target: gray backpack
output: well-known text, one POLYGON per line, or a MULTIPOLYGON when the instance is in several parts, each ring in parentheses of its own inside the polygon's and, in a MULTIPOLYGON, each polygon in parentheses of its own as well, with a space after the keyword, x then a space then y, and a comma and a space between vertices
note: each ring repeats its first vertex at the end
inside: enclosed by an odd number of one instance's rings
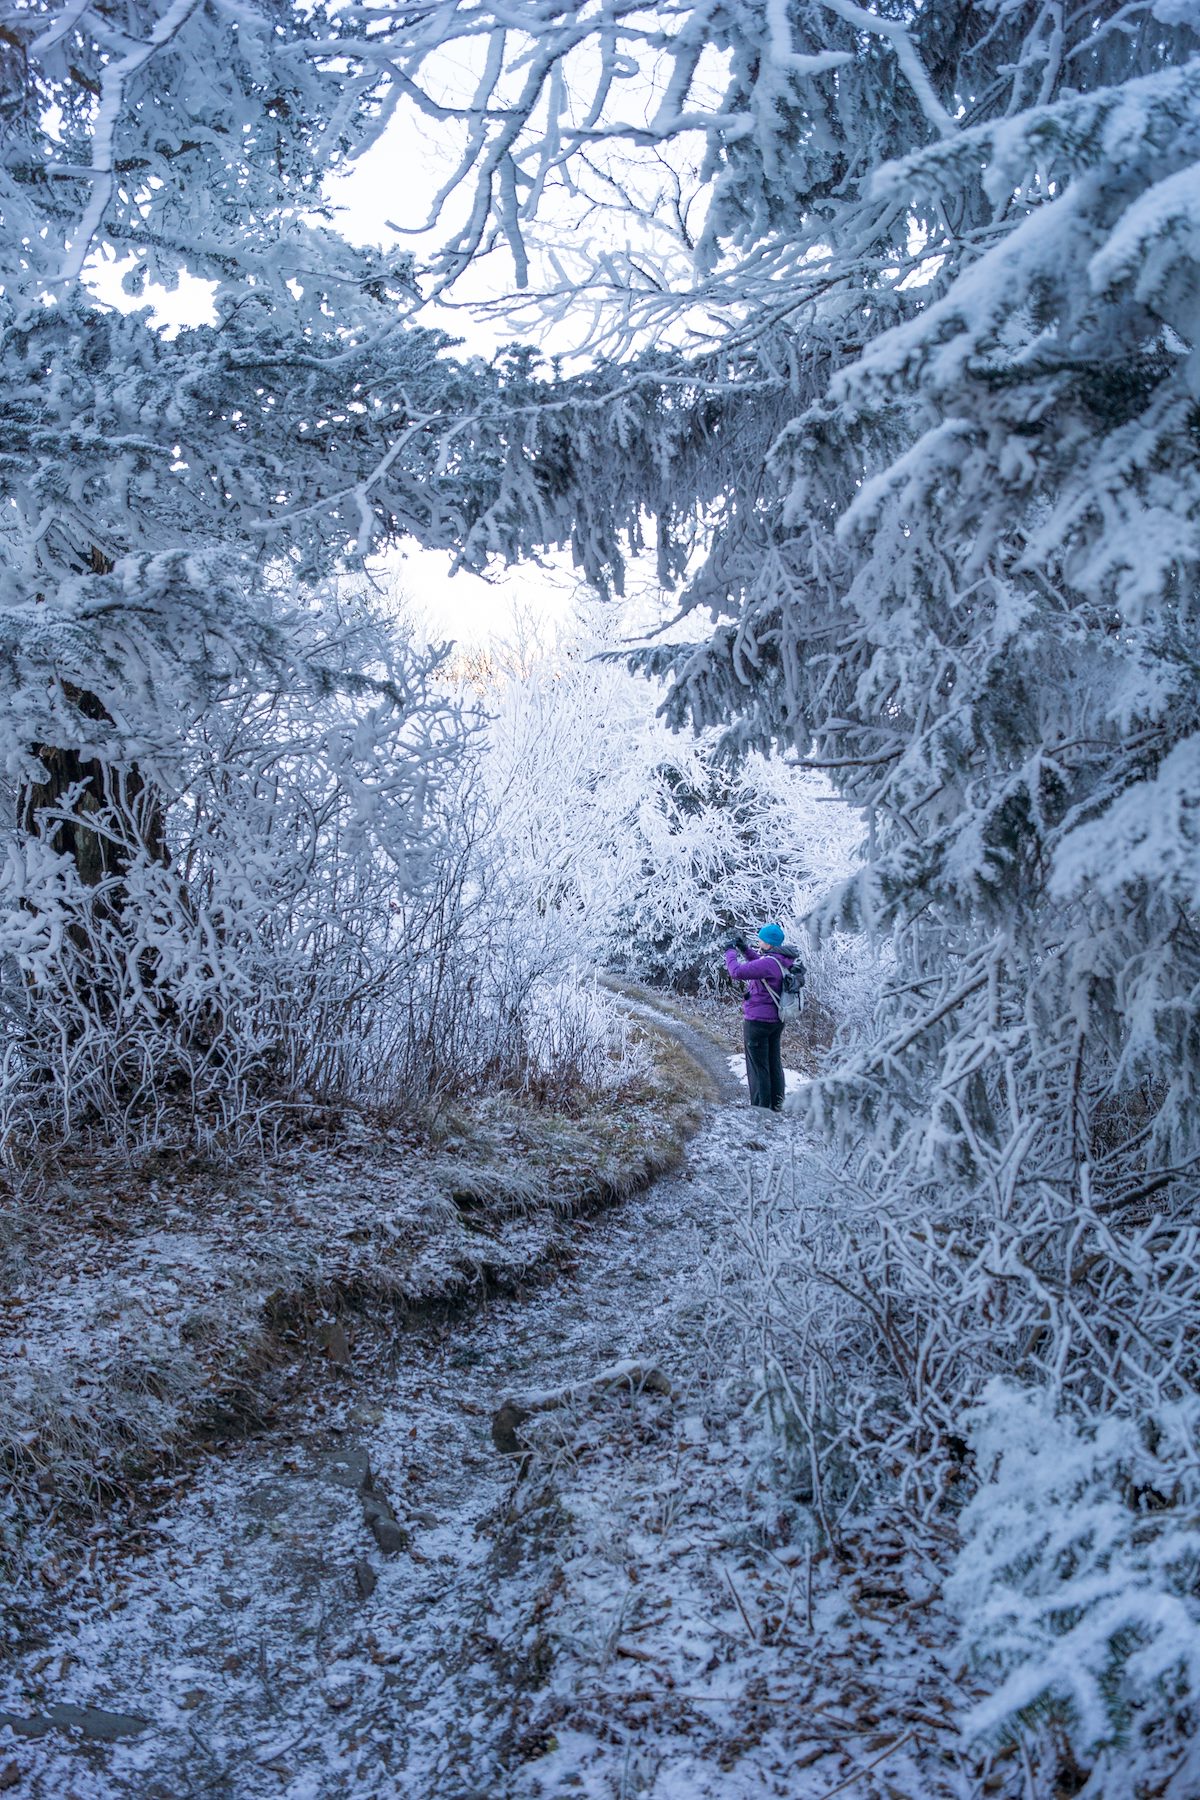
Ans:
POLYGON ((774 1003, 781 1024, 792 1024, 798 1020, 803 1006, 803 971, 798 962, 788 969, 775 956, 768 959, 774 961, 782 979, 778 996, 766 981, 762 983, 774 1003))

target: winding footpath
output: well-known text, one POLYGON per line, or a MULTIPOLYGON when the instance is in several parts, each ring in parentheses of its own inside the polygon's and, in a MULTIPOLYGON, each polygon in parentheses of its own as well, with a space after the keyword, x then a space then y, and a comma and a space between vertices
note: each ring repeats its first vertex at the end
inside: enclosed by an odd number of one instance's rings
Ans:
POLYGON ((671 1369, 686 1352, 687 1314, 720 1232, 731 1158, 764 1124, 742 1107, 722 1055, 684 1024, 654 1015, 702 1066, 726 1104, 712 1108, 680 1172, 578 1229, 578 1260, 520 1298, 490 1302, 471 1317, 405 1334, 389 1372, 346 1377, 344 1398, 318 1399, 293 1437, 256 1440, 224 1454, 170 1494, 139 1545, 100 1550, 93 1598, 70 1611, 55 1642, 10 1675, 0 1712, 27 1721, 21 1739, 24 1791, 41 1800, 176 1800, 187 1794, 313 1800, 356 1794, 437 1800, 515 1792, 505 1767, 514 1701, 542 1677, 522 1650, 504 1652, 505 1620, 519 1618, 541 1573, 504 1535, 513 1500, 516 1460, 493 1442, 492 1414, 507 1394, 560 1388, 630 1359, 671 1369), (51 1674, 54 1700, 31 1714, 28 1694, 51 1674))

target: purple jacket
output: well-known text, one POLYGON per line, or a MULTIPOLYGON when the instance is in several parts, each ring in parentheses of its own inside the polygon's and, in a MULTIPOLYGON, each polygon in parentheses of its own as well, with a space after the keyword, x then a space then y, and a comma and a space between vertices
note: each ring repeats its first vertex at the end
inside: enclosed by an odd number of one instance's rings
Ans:
POLYGON ((738 952, 731 948, 725 951, 727 971, 734 979, 748 982, 749 986, 743 1008, 743 1015, 746 1020, 778 1022, 779 1014, 769 989, 778 994, 781 984, 779 964, 789 969, 796 959, 796 951, 792 946, 784 945, 776 952, 764 953, 744 962, 739 959, 738 952))

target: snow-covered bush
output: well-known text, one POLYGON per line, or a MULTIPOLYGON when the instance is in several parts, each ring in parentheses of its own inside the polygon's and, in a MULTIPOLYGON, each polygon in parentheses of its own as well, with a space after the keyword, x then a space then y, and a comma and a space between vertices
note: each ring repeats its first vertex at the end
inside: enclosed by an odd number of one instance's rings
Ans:
POLYGON ((871 947, 858 934, 836 933, 813 936, 805 932, 799 944, 806 972, 805 991, 806 1003, 819 1007, 831 1021, 835 1021, 844 1041, 858 1041, 871 1023, 892 965, 886 946, 871 947))
POLYGON ((454 364, 442 335, 409 322, 415 292, 409 260, 352 248, 321 219, 321 182, 366 143, 378 121, 376 88, 336 46, 360 27, 321 8, 250 4, 237 10, 133 0, 115 29, 105 6, 37 4, 8 9, 0 36, 0 369, 0 744, 3 881, 0 1127, 7 1141, 94 1126, 151 1139, 165 1128, 163 1108, 222 1136, 261 1112, 262 1095, 330 1094, 443 1082, 513 1065, 523 982, 493 979, 494 1007, 449 1006, 434 970, 457 942, 430 886, 438 833, 452 863, 475 828, 434 804, 462 731, 452 704, 432 690, 434 663, 375 636, 326 641, 327 602, 312 597, 374 545, 407 533, 486 554, 512 536, 494 511, 509 463, 525 465, 500 423, 502 388, 529 385, 522 365, 454 364), (127 313, 96 297, 116 260, 129 304, 187 283, 208 321, 165 330, 149 309, 127 313))
POLYGON ((531 993, 527 1032, 528 1052, 526 1085, 542 1097, 569 1103, 574 1096, 601 1094, 650 1075, 650 1058, 645 1043, 631 1039, 629 1016, 597 982, 593 971, 571 962, 558 975, 545 978, 531 993))
MULTIPOLYGON (((723 968, 718 950, 731 927, 747 929, 769 917, 795 918, 813 895, 845 875, 857 826, 820 778, 752 752, 732 766, 722 755, 717 732, 682 737, 657 717, 664 691, 611 659, 614 627, 601 616, 565 633, 556 644, 480 670, 490 722, 484 767, 508 866, 539 914, 554 920, 580 955, 640 979, 688 989, 723 968)), ((822 962, 819 985, 847 962, 844 946, 822 962)))
POLYGON ((257 1101, 286 1105, 307 1089, 327 1095, 360 1090, 379 1010, 410 970, 393 914, 429 886, 440 839, 436 802, 466 755, 470 726, 438 680, 439 655, 416 651, 360 603, 329 595, 276 601, 274 620, 296 659, 285 668, 234 666, 189 721, 126 709, 119 729, 105 707, 70 783, 26 777, 6 785, 0 926, 7 1136, 68 1135, 89 1127, 154 1138, 168 1110, 187 1116, 202 1132, 223 1133, 257 1101), (113 746, 137 732, 136 765, 113 746))
POLYGON ((985 1219, 969 1196, 953 1202, 930 1185, 906 1196, 861 1183, 853 1166, 810 1153, 745 1175, 745 1204, 714 1268, 709 1310, 723 1360, 747 1368, 766 1429, 765 1452, 785 1493, 805 1499, 829 1542, 860 1516, 895 1521, 924 1559, 951 1561, 945 1596, 961 1620, 962 1646, 974 1680, 991 1689, 962 1720, 979 1737, 1024 1739, 1033 1763, 1049 1772, 1067 1743, 1098 1800, 1164 1790, 1183 1800, 1197 1768, 1185 1746, 1200 1715, 1200 1532, 1200 1412, 1193 1320, 1200 1305, 1200 1243, 1194 1222, 1157 1217, 1137 1226, 1046 1186, 1033 1200, 1012 1194, 985 1219))
POLYGON ((996 1379, 965 1422, 982 1483, 960 1519, 963 1541, 947 1593, 963 1622, 963 1645, 973 1665, 996 1683, 965 1721, 969 1731, 988 1734, 1058 1713, 1083 1754, 1104 1764, 1093 1791, 1126 1792, 1152 1762, 1158 1723, 1166 1711, 1200 1726, 1200 1538, 1196 1523, 1200 1497, 1200 1402, 1193 1393, 1134 1418, 1126 1411, 1085 1420, 1056 1410, 1052 1394, 996 1379))
POLYGON ((424 1095, 502 1084, 557 1097, 612 1080, 615 1023, 605 1002, 581 992, 563 938, 509 865, 479 775, 481 720, 453 690, 444 650, 420 648, 360 592, 333 587, 277 596, 271 622, 294 661, 232 668, 189 721, 167 720, 155 741, 146 709, 135 770, 107 748, 117 729, 103 717, 72 784, 7 783, 0 869, 0 1115, 6 1145, 95 1132, 150 1142, 182 1132, 211 1142, 278 1132, 315 1100, 393 1105, 424 1095))
POLYGON ((441 835, 428 882, 392 904, 391 941, 398 960, 396 976, 380 998, 374 1029, 357 1020, 351 1034, 355 1066, 376 1094, 454 1093, 503 1085, 549 1103, 569 1103, 583 1092, 602 1090, 642 1070, 612 999, 596 989, 593 973, 579 957, 579 947, 541 909, 507 856, 508 847, 485 798, 480 753, 476 745, 440 808, 441 835))

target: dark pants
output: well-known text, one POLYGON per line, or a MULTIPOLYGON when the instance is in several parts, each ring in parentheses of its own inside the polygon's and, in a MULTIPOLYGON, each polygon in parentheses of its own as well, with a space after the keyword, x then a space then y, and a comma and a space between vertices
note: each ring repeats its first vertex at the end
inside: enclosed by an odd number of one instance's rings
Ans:
POLYGON ((785 1085, 781 1046, 783 1023, 776 1021, 744 1020, 743 1029, 749 1091, 751 1106, 780 1111, 783 1105, 785 1085))

